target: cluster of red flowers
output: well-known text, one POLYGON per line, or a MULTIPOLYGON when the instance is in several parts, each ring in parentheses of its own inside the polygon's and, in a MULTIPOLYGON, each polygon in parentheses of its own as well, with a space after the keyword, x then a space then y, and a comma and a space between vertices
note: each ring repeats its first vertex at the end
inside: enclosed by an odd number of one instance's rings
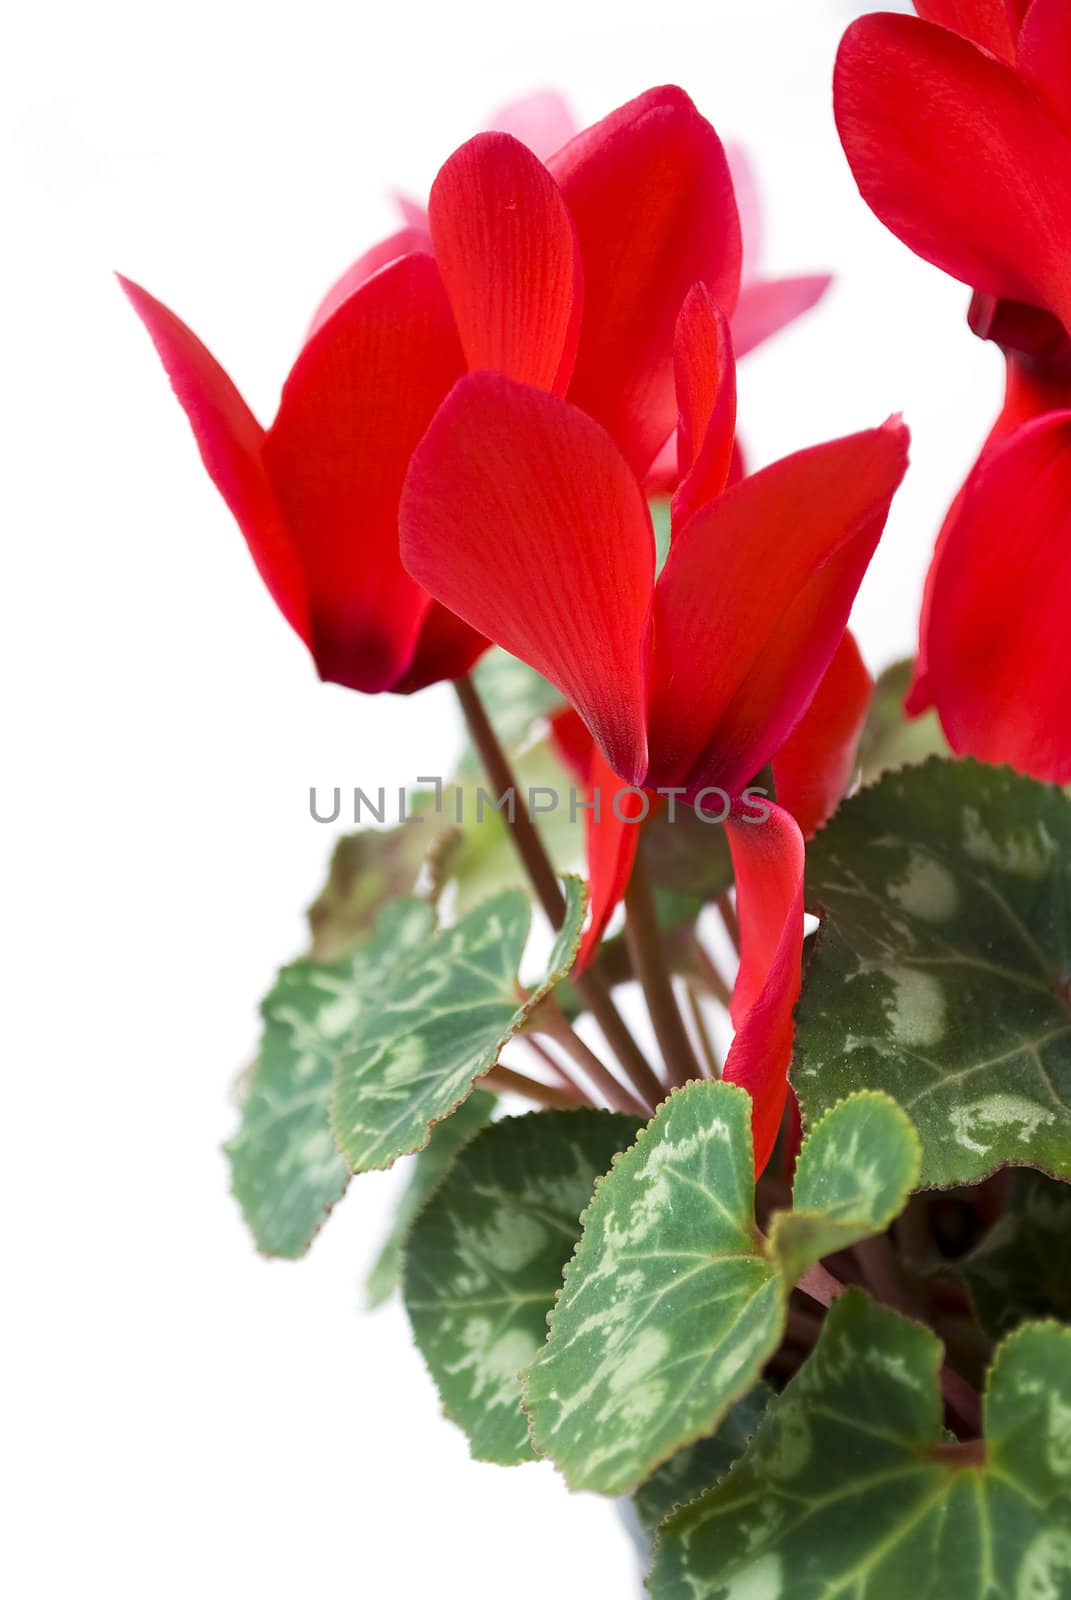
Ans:
MULTIPOLYGON (((404 227, 357 261, 322 302, 266 431, 195 335, 145 291, 126 283, 190 420, 207 469, 233 512, 266 585, 327 679, 361 691, 406 693, 466 673, 491 640, 530 664, 558 688, 572 709, 561 736, 590 784, 695 797, 712 785, 735 797, 772 762, 778 799, 762 827, 728 817, 743 947, 725 1075, 753 1092, 758 1162, 767 1160, 784 1110, 793 1010, 800 983, 804 838, 828 817, 845 789, 872 686, 846 622, 907 463, 907 431, 898 419, 747 473, 736 441, 735 359, 819 298, 825 278, 763 280, 754 269, 754 206, 746 171, 680 89, 660 88, 570 138, 559 101, 544 96, 511 112, 512 131, 480 133, 445 162, 424 209, 406 204, 404 227), (652 492, 672 492, 672 543, 660 574, 648 502, 652 492)), ((1067 21, 1061 0, 1035 0, 1016 41, 1004 2, 950 4, 918 9, 974 17, 977 43, 914 18, 870 17, 848 32, 838 67, 837 109, 845 145, 866 199, 911 245, 976 288, 974 324, 1008 350, 1009 405, 942 534, 928 593, 914 706, 936 701, 953 745, 1049 776, 1071 777, 1058 611, 1071 586, 1071 544, 1058 548, 1071 488, 1071 413, 1049 413, 1071 375, 1065 326, 1071 325, 1071 135, 1053 106, 1070 52, 1052 64, 1050 35, 1067 21)), ((639 833, 611 809, 588 824, 593 912, 580 961, 588 961, 628 880, 639 833)))
POLYGON ((863 196, 881 220, 913 250, 974 290, 969 322, 979 336, 997 342, 1007 358, 1005 405, 940 534, 925 593, 916 675, 907 707, 915 713, 935 704, 952 749, 1060 783, 1071 781, 1071 654, 1066 643, 1071 603, 1071 5, 1056 0, 917 0, 918 17, 871 14, 848 29, 836 63, 835 108, 842 143, 863 196))

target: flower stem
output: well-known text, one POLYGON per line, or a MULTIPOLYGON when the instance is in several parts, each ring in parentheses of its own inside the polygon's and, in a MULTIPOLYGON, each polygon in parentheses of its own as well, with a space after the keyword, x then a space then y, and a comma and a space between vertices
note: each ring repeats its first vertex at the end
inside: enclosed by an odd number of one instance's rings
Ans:
POLYGON ((588 1104, 594 1103, 590 1095, 575 1079, 555 1056, 532 1034, 525 1034, 524 1041, 528 1047, 555 1079, 564 1092, 571 1094, 575 1100, 588 1104))
POLYGON ((636 855, 625 897, 626 915, 626 940, 634 970, 641 983, 656 1036, 672 1083, 676 1086, 704 1076, 691 1045, 674 993, 658 926, 653 896, 641 845, 636 855))
POLYGON ((498 801, 512 792, 515 802, 505 815, 513 842, 547 918, 555 929, 561 927, 565 914, 565 899, 557 876, 539 837, 526 807, 517 804, 515 779, 471 677, 466 676, 455 680, 454 686, 470 735, 498 801))
POLYGON ((541 1106, 553 1109, 573 1109, 581 1102, 576 1093, 568 1092, 529 1078, 523 1074, 503 1065, 496 1065, 481 1080, 483 1085, 495 1092, 510 1092, 524 1097, 541 1106))
MULTIPOLYGON (((515 804, 504 815, 514 845, 547 917, 555 929, 560 928, 565 916, 565 901, 558 878, 525 806, 517 804, 515 779, 470 675, 454 681, 455 690, 472 740, 498 801, 512 791, 515 804)), ((651 1109, 662 1097, 662 1089, 617 1009, 600 976, 591 970, 571 980, 586 1007, 591 1012, 634 1086, 656 1084, 657 1094, 650 1102, 651 1109)), ((645 1098, 637 1093, 633 1098, 642 1106, 645 1098)), ((601 1070, 616 1084, 604 1066, 601 1070)))
POLYGON ((714 1080, 721 1076, 721 1063, 703 1010, 701 997, 696 993, 696 987, 693 980, 687 980, 685 984, 685 996, 694 1031, 700 1043, 702 1064, 707 1076, 714 1080))
POLYGON ((655 1108, 639 1096, 632 1085, 622 1085, 575 1030, 559 1007, 552 995, 542 1002, 535 1014, 532 1025, 565 1050, 579 1069, 597 1088, 611 1108, 632 1115, 642 1115, 646 1121, 655 1108))
POLYGON ((724 978, 696 933, 692 936, 692 956, 697 975, 715 998, 728 1010, 731 1004, 731 987, 724 978))
POLYGON ((718 912, 733 945, 739 956, 741 948, 741 939, 740 928, 736 910, 728 890, 725 890, 717 899, 716 904, 718 912))

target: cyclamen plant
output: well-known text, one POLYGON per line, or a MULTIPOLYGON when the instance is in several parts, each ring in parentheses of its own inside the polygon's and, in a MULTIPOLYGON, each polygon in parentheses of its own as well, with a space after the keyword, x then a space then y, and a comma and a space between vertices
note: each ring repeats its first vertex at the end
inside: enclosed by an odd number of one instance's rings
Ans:
POLYGON ((311 916, 312 948, 274 982, 230 1155, 235 1195, 263 1253, 299 1258, 356 1174, 414 1156, 408 1188, 368 1286, 374 1304, 399 1287, 446 1412, 479 1459, 509 1465, 549 1457, 573 1488, 628 1498, 650 1544, 649 1590, 661 1600, 825 1600, 834 1596, 1062 1600, 1071 1595, 1071 798, 1071 655, 1071 13, 1063 0, 919 0, 919 16, 866 16, 848 30, 836 68, 837 125, 864 199, 907 244, 972 287, 971 326, 1008 355, 1008 403, 940 534, 923 610, 919 657, 872 682, 846 624, 907 463, 907 431, 898 418, 750 472, 736 438, 735 357, 816 301, 827 279, 763 280, 756 271, 754 194, 744 169, 680 89, 655 89, 573 136, 554 96, 517 106, 448 159, 423 207, 344 275, 320 308, 266 431, 195 336, 144 291, 127 284, 266 585, 326 679, 369 694, 454 681, 472 742, 450 789, 411 800, 431 827, 367 829, 342 840, 311 916), (538 981, 520 987, 534 898, 556 931, 538 981), (522 803, 532 784, 574 795, 545 823, 522 803), (641 989, 652 1026, 636 1035, 621 1004, 625 984, 641 989))

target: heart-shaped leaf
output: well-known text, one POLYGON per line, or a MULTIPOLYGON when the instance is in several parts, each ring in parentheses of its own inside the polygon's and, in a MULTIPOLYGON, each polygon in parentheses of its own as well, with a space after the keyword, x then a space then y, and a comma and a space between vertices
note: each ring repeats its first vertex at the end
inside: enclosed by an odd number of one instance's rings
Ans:
POLYGON ((973 1183, 1004 1164, 1030 1164, 1071 1179, 1071 801, 1060 790, 974 761, 930 762, 889 776, 846 803, 808 849, 808 907, 822 912, 823 924, 799 1008, 792 1078, 808 1121, 860 1084, 884 1088, 907 1110, 923 1141, 923 1185, 973 1183))
POLYGON ((378 986, 375 1006, 365 1010, 336 1067, 330 1119, 339 1146, 354 1172, 390 1166, 400 1155, 424 1148, 434 1125, 449 1114, 468 1096, 476 1082, 495 1065, 505 1044, 523 1026, 533 1009, 567 973, 576 956, 586 907, 586 889, 578 879, 566 878, 567 913, 549 958, 546 976, 528 996, 520 990, 517 975, 531 923, 528 898, 519 890, 506 890, 430 938, 422 948, 402 950, 378 986))
POLYGON ((1071 1591, 1071 1330, 1052 1324, 1027 1324, 1002 1345, 991 1372, 985 1402, 985 1446, 951 1444, 943 1431, 940 1386, 941 1344, 931 1332, 851 1290, 833 1305, 813 1355, 769 1408, 750 1447, 726 1479, 669 1519, 661 1530, 649 1585, 654 1600, 872 1600, 968 1600, 1063 1600, 1071 1591))
POLYGON ((461 1149, 489 1120, 496 1104, 495 1096, 476 1089, 449 1118, 435 1126, 426 1148, 411 1158, 412 1168, 409 1181, 399 1200, 392 1224, 365 1282, 366 1303, 369 1309, 377 1308, 389 1298, 401 1279, 404 1242, 414 1219, 429 1196, 443 1178, 461 1149))
POLYGON ((677 1508, 688 1503, 722 1478, 746 1449, 758 1426, 771 1395, 769 1387, 760 1381, 750 1393, 732 1407, 714 1434, 679 1451, 638 1488, 633 1498, 641 1528, 650 1538, 661 1523, 677 1508))
POLYGON ((230 1162, 233 1190, 259 1249, 266 1254, 291 1258, 301 1256, 348 1184, 350 1170, 337 1148, 329 1123, 334 1061, 358 1031, 367 1008, 375 1008, 384 982, 406 954, 424 946, 430 935, 435 914, 423 901, 399 901, 383 913, 371 938, 354 955, 329 963, 301 961, 283 969, 262 1006, 265 1032, 243 1104, 239 1129, 225 1148, 230 1162))
POLYGON ((405 1248, 405 1299, 416 1340, 439 1388, 446 1414, 465 1430, 474 1458, 510 1465, 534 1458, 521 1405, 520 1373, 545 1340, 547 1315, 561 1286, 563 1265, 575 1247, 580 1230, 579 1217, 589 1201, 596 1180, 637 1133, 639 1120, 607 1112, 579 1110, 534 1113, 493 1123, 466 1145, 414 1223, 405 1248))
POLYGON ((795 1182, 809 1209, 773 1219, 769 1241, 755 1227, 750 1101, 745 1092, 724 1082, 698 1082, 674 1093, 597 1187, 560 1301, 551 1316, 549 1340, 527 1373, 526 1400, 536 1447, 555 1461, 571 1486, 614 1494, 629 1493, 676 1450, 714 1432, 732 1404, 749 1391, 782 1338, 788 1295, 797 1277, 833 1244, 839 1248, 882 1231, 907 1199, 917 1164, 917 1147, 910 1126, 887 1096, 864 1093, 835 1108, 801 1150, 795 1182))

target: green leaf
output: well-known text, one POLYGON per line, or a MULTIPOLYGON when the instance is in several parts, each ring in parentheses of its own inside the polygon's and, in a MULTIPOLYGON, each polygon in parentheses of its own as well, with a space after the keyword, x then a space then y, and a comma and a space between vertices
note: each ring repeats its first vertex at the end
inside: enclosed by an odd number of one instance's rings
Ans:
POLYGON ((996 767, 933 760, 884 779, 847 802, 808 848, 808 906, 825 915, 798 1012, 793 1080, 808 1122, 860 1083, 886 1089, 907 1110, 922 1139, 924 1186, 972 1183, 1005 1164, 1029 1164, 1071 1178, 1071 802, 1060 791, 996 767))
POLYGON ((239 1130, 224 1148, 231 1165, 232 1187, 259 1249, 267 1255, 295 1258, 301 1256, 348 1184, 349 1171, 331 1133, 329 1117, 334 1061, 356 1033, 367 1009, 376 1007, 381 986, 404 954, 424 944, 435 918, 428 904, 405 900, 389 908, 381 917, 373 937, 351 957, 328 964, 303 960, 283 969, 263 1004, 264 1034, 242 1109, 239 1130))
POLYGON ((918 1136, 907 1116, 888 1095, 873 1091, 860 1091, 832 1108, 805 1138, 797 1163, 793 1191, 793 1210, 774 1216, 769 1234, 789 1281, 795 1282, 809 1266, 823 1257, 884 1231, 903 1208, 918 1179, 922 1151, 918 1136))
POLYGON ((678 1452, 636 1490, 634 1503, 641 1529, 650 1537, 671 1512, 695 1498, 722 1478, 746 1449, 759 1424, 771 1395, 769 1387, 760 1381, 751 1392, 731 1408, 715 1434, 678 1452))
POLYGON ((940 1343, 931 1332, 851 1290, 833 1305, 814 1353, 780 1397, 773 1399, 751 1447, 724 1480, 663 1525, 648 1586, 655 1600, 960 1600, 1065 1600, 1071 1592, 1071 1331, 1049 1323, 1025 1326, 1001 1347, 991 1372, 985 1407, 985 1451, 950 1444, 941 1427, 940 1343))
POLYGON ((474 1458, 510 1465, 534 1459, 521 1404, 520 1372, 545 1341, 547 1314, 561 1285, 563 1265, 578 1241, 580 1214, 589 1201, 595 1181, 640 1127, 638 1120, 597 1110, 534 1113, 493 1123, 465 1147, 414 1224, 405 1251, 405 1300, 417 1343, 439 1388, 446 1414, 466 1431, 474 1458))
POLYGON ((403 824, 391 829, 366 829, 339 839, 333 851, 326 884, 306 913, 312 936, 311 957, 318 961, 331 961, 351 952, 369 937, 381 912, 391 902, 413 894, 420 876, 428 878, 427 891, 422 897, 435 904, 457 838, 455 830, 445 829, 429 842, 424 825, 403 824))
POLYGON ((428 1197, 443 1178, 461 1149, 489 1120, 497 1102, 494 1095, 476 1089, 463 1104, 446 1120, 436 1125, 426 1148, 411 1158, 412 1166, 411 1176, 396 1209, 393 1223, 366 1281, 366 1302, 369 1309, 374 1309, 386 1301, 400 1282, 403 1262, 403 1247, 410 1226, 428 1197))
POLYGON ((522 892, 508 889, 431 938, 423 948, 403 951, 379 984, 375 1006, 367 1009, 336 1065, 330 1120, 339 1146, 355 1172, 390 1166, 399 1156, 425 1147, 433 1126, 454 1111, 495 1063, 508 1040, 523 1026, 532 1010, 568 971, 574 961, 586 909, 586 888, 578 879, 566 879, 567 914, 549 958, 545 979, 525 997, 516 978, 531 924, 529 902, 522 892))
POLYGON ((955 1269, 966 1281, 979 1321, 991 1336, 998 1339, 1030 1317, 1054 1316, 1071 1323, 1071 1187, 1035 1171, 1025 1170, 1016 1173, 1013 1191, 1004 1213, 970 1254, 955 1263, 955 1269))
MULTIPOLYGON (((484 708, 504 749, 512 754, 526 742, 535 724, 562 708, 564 702, 560 692, 530 666, 498 647, 493 647, 481 657, 472 674, 484 708)), ((483 778, 483 767, 472 748, 466 750, 461 763, 462 772, 483 778)))
POLYGON ((676 1450, 714 1432, 732 1404, 749 1391, 782 1339, 788 1295, 797 1276, 815 1262, 833 1238, 841 1248, 881 1230, 906 1200, 914 1167, 910 1131, 884 1096, 860 1094, 831 1113, 832 1131, 817 1129, 800 1157, 798 1182, 808 1207, 830 1204, 827 1217, 815 1209, 774 1218, 769 1241, 755 1227, 750 1102, 746 1092, 724 1082, 698 1082, 674 1092, 597 1188, 551 1324, 548 1342, 529 1370, 525 1395, 536 1447, 559 1465, 571 1487, 628 1494, 676 1450), (894 1142, 891 1165, 902 1187, 873 1173, 888 1138, 894 1142))
POLYGON ((872 783, 887 771, 923 762, 931 755, 947 756, 949 752, 936 712, 931 709, 916 718, 907 719, 902 704, 913 677, 914 660, 909 658, 887 668, 876 680, 874 694, 860 743, 858 756, 864 785, 872 783))

